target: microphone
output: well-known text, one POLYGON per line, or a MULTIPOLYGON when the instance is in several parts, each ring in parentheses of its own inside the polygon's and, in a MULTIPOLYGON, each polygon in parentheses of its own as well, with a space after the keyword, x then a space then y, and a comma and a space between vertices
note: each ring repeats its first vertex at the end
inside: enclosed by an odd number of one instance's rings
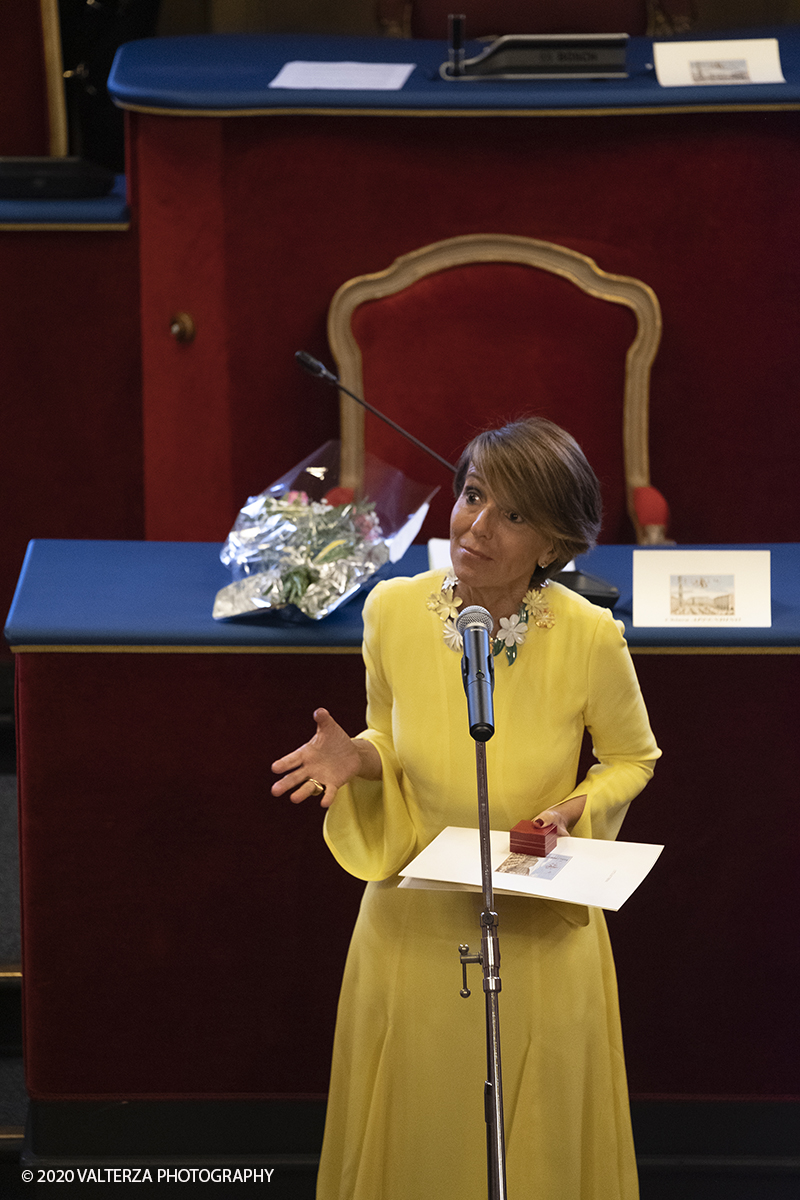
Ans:
POLYGON ((475 741, 486 742, 494 735, 493 691, 494 673, 490 642, 493 619, 487 610, 479 606, 470 606, 463 610, 457 618, 456 627, 463 640, 462 677, 467 698, 469 727, 470 734, 475 741))
POLYGON ((382 420, 393 429, 455 474, 456 467, 384 414, 341 384, 338 377, 326 368, 321 362, 305 351, 296 351, 295 356, 296 360, 301 367, 312 376, 323 379, 339 389, 368 411, 382 420))
POLYGON ((324 366, 324 364, 305 351, 296 351, 295 357, 299 365, 312 376, 322 378, 336 385, 339 383, 338 378, 324 366))

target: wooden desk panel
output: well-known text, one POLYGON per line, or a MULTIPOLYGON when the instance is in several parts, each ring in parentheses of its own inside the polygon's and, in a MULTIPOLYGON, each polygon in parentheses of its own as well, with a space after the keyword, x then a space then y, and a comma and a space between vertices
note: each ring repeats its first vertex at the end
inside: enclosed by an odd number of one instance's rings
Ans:
POLYGON ((19 654, 18 685, 26 1083, 33 1099, 292 1096, 325 1093, 341 969, 363 884, 340 871, 321 839, 322 810, 315 804, 296 806, 271 798, 271 762, 313 731, 313 704, 325 702, 355 734, 363 724, 363 667, 359 655, 19 654))

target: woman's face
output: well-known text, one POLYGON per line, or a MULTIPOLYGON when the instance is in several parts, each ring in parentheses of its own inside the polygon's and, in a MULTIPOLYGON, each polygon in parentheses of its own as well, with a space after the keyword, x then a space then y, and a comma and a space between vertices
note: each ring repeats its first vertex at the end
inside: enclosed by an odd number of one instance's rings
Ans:
POLYGON ((477 472, 470 466, 461 492, 452 511, 450 526, 450 544, 452 565, 460 582, 470 588, 525 592, 538 562, 551 562, 554 554, 552 543, 519 515, 502 507, 477 472))

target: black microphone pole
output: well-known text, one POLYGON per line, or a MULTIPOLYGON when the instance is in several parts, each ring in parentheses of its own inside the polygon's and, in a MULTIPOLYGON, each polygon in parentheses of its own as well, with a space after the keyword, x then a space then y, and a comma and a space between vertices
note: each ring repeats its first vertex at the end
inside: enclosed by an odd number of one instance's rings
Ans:
POLYGON ((462 997, 468 997, 470 993, 466 985, 466 965, 479 962, 483 969, 483 988, 485 995, 487 1078, 484 1088, 484 1112, 486 1125, 488 1200, 507 1200, 503 1102, 499 1023, 500 961, 497 914, 494 910, 486 754, 486 743, 494 734, 493 692, 494 676, 490 637, 493 626, 492 614, 478 606, 469 606, 460 613, 455 625, 463 640, 462 676, 467 697, 470 734, 475 741, 482 884, 484 906, 481 915, 481 954, 470 956, 468 944, 458 946, 463 976, 462 997))
POLYGON ((310 374, 331 384, 347 395, 368 411, 382 420, 393 429, 455 474, 456 467, 373 406, 341 384, 339 378, 325 367, 322 363, 305 351, 296 351, 295 357, 299 365, 310 374))

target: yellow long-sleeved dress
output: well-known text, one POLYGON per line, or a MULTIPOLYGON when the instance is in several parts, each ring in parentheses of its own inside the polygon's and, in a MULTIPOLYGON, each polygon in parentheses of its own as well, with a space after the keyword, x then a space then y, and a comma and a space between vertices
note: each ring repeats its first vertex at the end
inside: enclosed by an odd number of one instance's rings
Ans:
MULTIPOLYGON (((383 760, 382 782, 356 781, 339 792, 325 819, 325 840, 343 868, 368 882, 352 939, 340 996, 318 1200, 482 1200, 486 1195, 486 1138, 483 1108, 486 1050, 480 967, 471 967, 473 996, 460 998, 459 942, 480 947, 480 894, 399 889, 396 873, 447 826, 478 826, 474 744, 470 737, 458 654, 444 644, 442 620, 425 602, 442 587, 442 571, 377 585, 364 608, 368 699, 367 733, 383 760)), ((634 1200, 638 1194, 613 961, 602 911, 534 899, 498 896, 502 991, 499 1000, 509 1200, 634 1200)), ((555 622, 550 629, 532 626, 514 664, 495 658, 495 735, 487 744, 491 827, 503 830, 574 794, 589 796, 574 836, 615 838, 628 804, 647 782, 658 753, 625 641, 610 612, 594 606, 558 584, 543 592, 555 622), (575 786, 584 727, 590 731, 598 764, 575 786)))

